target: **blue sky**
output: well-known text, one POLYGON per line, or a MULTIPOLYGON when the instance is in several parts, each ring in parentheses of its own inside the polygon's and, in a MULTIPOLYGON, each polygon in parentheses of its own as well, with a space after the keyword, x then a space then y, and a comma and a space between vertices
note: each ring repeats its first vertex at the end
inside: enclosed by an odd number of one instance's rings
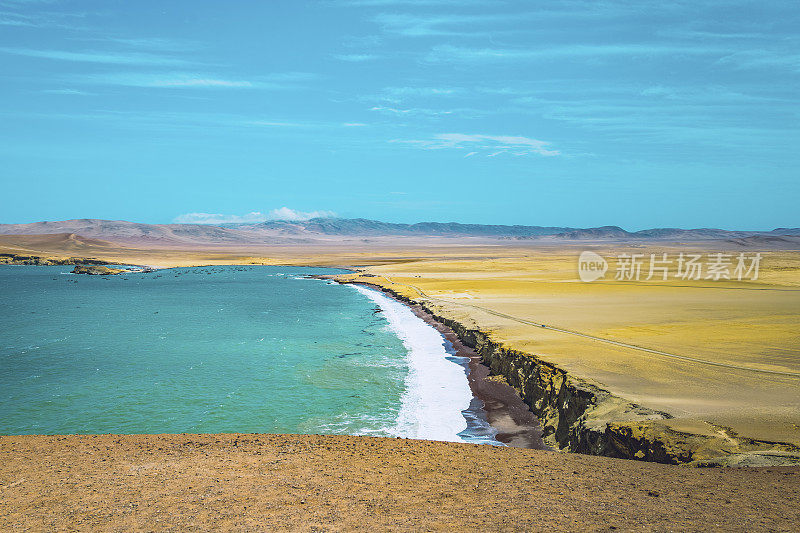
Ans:
POLYGON ((800 187, 800 6, 794 1, 641 1, 365 0, 264 2, 0 0, 0 143, 1 223, 74 218, 123 219, 155 223, 177 221, 243 221, 331 214, 403 222, 432 221, 581 226, 616 224, 632 230, 658 226, 760 229, 798 225, 800 187))

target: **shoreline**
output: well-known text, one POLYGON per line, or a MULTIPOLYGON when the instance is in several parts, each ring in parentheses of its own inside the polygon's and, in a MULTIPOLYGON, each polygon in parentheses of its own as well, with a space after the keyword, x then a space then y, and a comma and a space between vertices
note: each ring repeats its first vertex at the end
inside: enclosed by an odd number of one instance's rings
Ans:
POLYGON ((492 371, 482 361, 480 355, 472 348, 465 345, 453 329, 439 321, 419 304, 413 304, 400 299, 380 286, 364 282, 357 282, 348 284, 364 286, 377 291, 410 309, 416 316, 435 329, 449 342, 453 350, 453 355, 468 360, 467 380, 474 399, 480 400, 488 424, 497 431, 496 440, 510 447, 544 450, 554 450, 544 443, 542 429, 537 417, 528 407, 513 387, 502 381, 494 379, 487 379, 492 371))
MULTIPOLYGON (((419 404, 416 396, 417 380, 406 381, 407 392, 413 398, 406 408, 408 422, 413 422, 407 431, 389 432, 401 436, 447 441, 489 444, 538 449, 547 449, 542 442, 538 421, 527 409, 509 386, 486 380, 490 369, 480 364, 480 357, 471 349, 463 345, 454 332, 425 312, 418 306, 411 306, 376 288, 364 286, 359 292, 373 294, 385 317, 387 313, 403 318, 392 326, 392 335, 399 337, 410 351, 417 354, 417 376, 422 376, 427 383, 421 389, 427 391, 427 398, 419 404), (419 432, 416 428, 417 424, 430 429, 419 432), (432 367, 426 361, 434 362, 432 367)), ((354 268, 307 267, 306 272, 300 272, 295 279, 316 278, 328 284, 340 285, 331 277, 356 273, 354 268)), ((35 264, 19 265, 25 267, 49 267, 63 273, 68 273, 67 264, 54 264, 38 260, 35 264)), ((245 268, 280 268, 275 266, 246 265, 245 268)), ((345 292, 356 292, 355 284, 345 292)), ((198 267, 185 269, 197 271, 198 267)), ((232 431, 242 431, 233 426, 232 431)))
MULTIPOLYGON (((446 341, 445 349, 448 354, 463 361, 452 361, 464 371, 471 396, 470 406, 460 412, 467 426, 464 431, 475 437, 481 437, 475 431, 488 426, 495 432, 492 440, 511 447, 545 450, 554 450, 544 443, 539 420, 513 388, 505 382, 488 378, 491 371, 481 360, 481 356, 472 348, 465 345, 454 330, 435 318, 420 305, 401 300, 378 285, 367 283, 351 283, 351 285, 361 285, 378 293, 409 310, 419 319, 436 330, 446 341)), ((53 262, 49 259, 36 257, 37 260, 18 266, 65 266, 79 263, 92 265, 95 260, 71 257, 71 261, 53 262)), ((340 267, 329 267, 345 272, 337 274, 308 275, 304 277, 342 284, 335 277, 345 273, 352 274, 359 272, 357 267, 340 267)), ((153 272, 157 269, 137 266, 142 270, 125 271, 125 273, 153 272)), ((118 265, 123 263, 102 261, 107 265, 118 265)))
MULTIPOLYGON (((511 385, 515 397, 522 397, 523 405, 538 416, 544 435, 544 442, 553 449, 583 454, 704 467, 711 466, 755 467, 800 464, 800 448, 794 444, 749 438, 738 435, 728 428, 701 421, 687 425, 665 413, 645 408, 572 374, 533 354, 505 347, 480 330, 444 316, 438 316, 436 310, 428 311, 427 304, 372 282, 369 277, 358 279, 359 268, 350 266, 341 269, 355 272, 337 280, 335 274, 320 277, 340 283, 361 283, 376 289, 410 306, 423 309, 455 332, 457 337, 476 351, 480 359, 489 365, 493 373, 511 385)), ((224 263, 233 266, 254 264, 233 262, 224 263)))
POLYGON ((697 467, 767 467, 800 465, 800 448, 794 444, 741 437, 728 428, 701 421, 692 425, 676 420, 668 413, 651 409, 615 395, 594 383, 573 375, 535 355, 506 347, 482 330, 466 326, 457 320, 438 314, 424 301, 401 293, 393 288, 372 282, 371 275, 337 278, 338 283, 355 283, 373 286, 400 301, 419 308, 452 330, 462 342, 474 348, 481 362, 489 367, 492 373, 513 387, 515 393, 540 421, 545 442, 549 449, 586 455, 697 467))

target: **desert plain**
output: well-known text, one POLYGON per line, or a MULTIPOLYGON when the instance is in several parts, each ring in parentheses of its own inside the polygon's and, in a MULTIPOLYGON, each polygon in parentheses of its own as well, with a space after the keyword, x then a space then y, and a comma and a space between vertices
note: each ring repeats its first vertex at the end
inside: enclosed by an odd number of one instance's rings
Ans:
POLYGON ((548 451, 354 437, 207 435, 0 437, 0 524, 4 528, 67 529, 259 529, 270 527, 315 530, 354 529, 368 523, 383 529, 451 530, 475 526, 504 530, 534 530, 549 527, 564 530, 791 530, 797 522, 798 466, 784 466, 800 458, 800 247, 760 248, 719 241, 700 243, 561 242, 516 240, 383 237, 265 245, 184 245, 109 241, 70 234, 0 236, 0 254, 59 259, 85 257, 121 264, 169 267, 221 264, 313 265, 351 268, 340 280, 368 283, 425 305, 431 311, 481 331, 506 348, 528 353, 623 400, 669 415, 656 422, 679 434, 712 437, 719 443, 712 453, 738 454, 731 466, 754 466, 746 469, 698 469, 548 451), (602 279, 587 283, 578 278, 577 259, 583 249, 611 258, 623 253, 762 253, 757 280, 615 280, 613 269, 602 279))
MULTIPOLYGON (((800 254, 794 251, 763 252, 758 280, 691 280, 677 279, 627 280, 603 279, 584 284, 577 276, 578 246, 557 248, 514 250, 514 255, 468 259, 426 260, 365 267, 371 282, 389 287, 414 299, 427 299, 440 313, 475 326, 508 347, 536 355, 573 374, 590 380, 619 396, 674 416, 669 422, 672 427, 701 432, 702 421, 731 429, 740 437, 800 444, 800 254)), ((682 249, 655 246, 633 249, 614 246, 594 248, 598 253, 613 257, 623 253, 668 253, 677 258, 682 249)))

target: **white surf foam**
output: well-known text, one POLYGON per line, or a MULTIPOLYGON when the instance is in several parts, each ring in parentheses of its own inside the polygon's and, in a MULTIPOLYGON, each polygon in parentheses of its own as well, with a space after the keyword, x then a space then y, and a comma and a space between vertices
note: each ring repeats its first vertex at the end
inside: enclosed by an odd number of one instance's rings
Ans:
POLYGON ((409 438, 459 442, 463 440, 457 435, 468 427, 462 411, 470 407, 472 393, 463 367, 447 359, 449 355, 445 348, 446 340, 438 331, 418 317, 405 305, 377 291, 362 286, 351 285, 357 290, 369 298, 381 308, 388 322, 389 326, 402 341, 408 353, 407 358, 409 373, 405 381, 406 387, 396 425, 388 431, 394 435, 409 438))

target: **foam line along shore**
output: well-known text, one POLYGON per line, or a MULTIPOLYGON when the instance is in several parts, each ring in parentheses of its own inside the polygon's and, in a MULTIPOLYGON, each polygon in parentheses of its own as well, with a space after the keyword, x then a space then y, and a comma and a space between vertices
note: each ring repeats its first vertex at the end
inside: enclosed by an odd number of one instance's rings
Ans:
POLYGON ((537 419, 513 388, 501 381, 489 378, 490 372, 473 349, 467 347, 449 327, 437 321, 421 307, 401 301, 377 286, 363 283, 351 283, 352 286, 380 305, 389 323, 409 351, 409 375, 396 430, 398 436, 471 442, 500 443, 515 447, 547 449, 542 439, 542 432, 537 419))

